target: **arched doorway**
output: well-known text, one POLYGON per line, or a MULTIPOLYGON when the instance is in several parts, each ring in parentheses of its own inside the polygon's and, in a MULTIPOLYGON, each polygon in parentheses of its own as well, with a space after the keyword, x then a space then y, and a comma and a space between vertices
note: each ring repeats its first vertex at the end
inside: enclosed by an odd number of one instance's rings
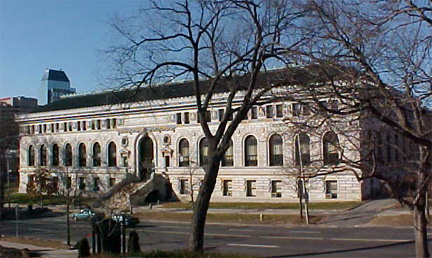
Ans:
POLYGON ((138 146, 139 154, 139 175, 140 179, 144 180, 148 179, 155 166, 154 161, 154 147, 153 142, 148 136, 144 136, 139 142, 138 146))

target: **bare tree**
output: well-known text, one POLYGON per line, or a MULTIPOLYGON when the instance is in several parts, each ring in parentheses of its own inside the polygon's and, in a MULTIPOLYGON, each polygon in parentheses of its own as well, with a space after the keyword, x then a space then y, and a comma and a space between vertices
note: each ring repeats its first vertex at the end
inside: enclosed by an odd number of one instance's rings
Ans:
POLYGON ((8 168, 8 163, 11 157, 8 157, 8 151, 18 149, 18 139, 19 129, 18 125, 15 121, 14 115, 17 112, 15 107, 1 106, 0 109, 0 220, 1 220, 5 194, 7 173, 9 173, 8 168))
POLYGON ((281 0, 269 1, 236 1, 232 0, 214 1, 184 1, 153 1, 150 7, 141 9, 137 17, 130 19, 116 19, 113 26, 126 41, 119 47, 115 47, 109 52, 114 58, 120 70, 120 80, 126 85, 151 86, 159 82, 170 82, 176 79, 188 79, 193 86, 199 122, 205 136, 209 142, 209 159, 204 167, 205 173, 195 204, 190 236, 190 250, 203 251, 204 229, 210 199, 214 189, 221 160, 228 147, 231 137, 252 106, 259 104, 263 96, 275 85, 280 85, 281 80, 271 80, 266 73, 267 67, 289 60, 289 53, 300 45, 304 39, 296 30, 295 24, 302 15, 290 1, 281 0), (211 129, 206 118, 209 109, 215 100, 215 94, 224 91, 227 95, 223 104, 224 112, 216 129, 211 129))
MULTIPOLYGON (((299 52, 302 62, 324 63, 344 72, 345 82, 335 81, 328 89, 336 95, 340 102, 346 105, 348 109, 335 111, 322 106, 323 109, 338 115, 354 114, 358 112, 364 115, 370 115, 377 121, 384 124, 402 138, 408 139, 416 145, 418 150, 418 158, 409 168, 415 175, 416 185, 412 201, 397 194, 398 199, 413 210, 417 257, 430 257, 427 242, 427 221, 425 215, 426 191, 430 181, 431 171, 432 135, 430 106, 432 90, 431 50, 432 42, 432 3, 428 1, 403 0, 387 1, 331 1, 311 0, 304 3, 304 8, 309 11, 309 19, 303 23, 303 32, 315 35, 306 48, 299 52)), ((308 86, 306 90, 316 97, 323 93, 321 88, 313 88, 308 86)), ((369 176, 379 176, 376 167, 369 176)))

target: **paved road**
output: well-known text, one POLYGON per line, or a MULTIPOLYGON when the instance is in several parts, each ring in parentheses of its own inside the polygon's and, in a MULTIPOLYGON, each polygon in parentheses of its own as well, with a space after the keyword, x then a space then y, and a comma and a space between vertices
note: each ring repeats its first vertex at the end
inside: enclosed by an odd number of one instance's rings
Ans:
MULTIPOLYGON (((294 227, 222 224, 207 224, 205 246, 207 250, 213 250, 221 252, 240 253, 276 257, 368 257, 372 256, 379 257, 414 257, 413 231, 409 228, 336 228, 315 226, 311 227, 294 227)), ((161 222, 149 221, 141 223, 136 229, 139 233, 142 249, 152 249, 169 250, 186 248, 189 229, 188 223, 172 222, 161 222)), ((18 222, 18 235, 60 240, 66 240, 66 233, 65 216, 23 220, 18 222)), ((90 233, 90 227, 88 222, 78 222, 72 221, 72 241, 74 242, 90 233)), ((14 236, 16 232, 16 221, 2 221, 0 225, 0 234, 14 236)))

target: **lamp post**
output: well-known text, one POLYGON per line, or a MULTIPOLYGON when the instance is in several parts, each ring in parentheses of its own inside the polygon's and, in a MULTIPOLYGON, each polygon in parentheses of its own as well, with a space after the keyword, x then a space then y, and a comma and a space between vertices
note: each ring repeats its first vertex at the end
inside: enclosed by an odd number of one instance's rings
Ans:
POLYGON ((17 150, 14 150, 8 149, 7 148, 5 157, 6 159, 6 165, 7 179, 8 197, 8 207, 9 211, 11 207, 10 204, 10 174, 12 171, 12 169, 10 165, 10 159, 15 157, 17 153, 17 150))

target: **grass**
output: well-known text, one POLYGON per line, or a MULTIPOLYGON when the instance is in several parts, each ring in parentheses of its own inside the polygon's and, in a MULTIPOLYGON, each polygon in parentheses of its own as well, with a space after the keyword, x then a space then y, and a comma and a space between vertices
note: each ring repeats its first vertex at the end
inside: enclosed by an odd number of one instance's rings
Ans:
MULTIPOLYGON (((23 204, 36 204, 40 203, 40 200, 33 195, 32 194, 18 193, 13 193, 15 194, 11 194, 11 201, 12 203, 23 204)), ((49 196, 51 197, 44 196, 43 200, 43 204, 46 205, 62 204, 66 204, 66 200, 67 199, 62 196, 49 196)))
MULTIPOLYGON (((209 213, 207 216, 207 222, 247 223, 264 224, 302 224, 298 215, 290 215, 268 214, 264 214, 262 222, 259 214, 238 214, 216 213, 209 213)), ((162 212, 151 212, 147 213, 143 213, 135 214, 139 217, 141 221, 150 220, 162 220, 183 221, 187 222, 191 221, 192 215, 191 213, 184 213, 162 212)), ((311 223, 316 223, 320 221, 323 217, 319 216, 311 216, 311 223)))
POLYGON ((41 239, 36 238, 20 237, 15 237, 5 236, 0 238, 0 239, 5 241, 32 245, 57 249, 69 249, 69 246, 68 246, 64 243, 60 241, 41 239))
MULTIPOLYGON (((33 194, 19 193, 14 193, 12 194, 11 195, 11 203, 30 205, 31 204, 38 204, 40 203, 40 199, 35 197, 33 194)), ((67 201, 66 197, 54 195, 49 197, 45 196, 43 198, 43 204, 46 205, 65 205, 67 201)), ((86 205, 92 202, 93 200, 94 199, 86 198, 82 198, 82 205, 86 205)))
MULTIPOLYGON (((299 203, 254 203, 232 202, 223 203, 215 202, 210 203, 210 208, 219 209, 259 209, 299 209, 299 203)), ((313 210, 314 209, 347 209, 352 208, 362 203, 354 200, 349 202, 314 202, 309 204, 309 208, 313 210)), ((169 202, 162 205, 163 208, 170 208, 191 209, 191 204, 182 202, 169 202)))

